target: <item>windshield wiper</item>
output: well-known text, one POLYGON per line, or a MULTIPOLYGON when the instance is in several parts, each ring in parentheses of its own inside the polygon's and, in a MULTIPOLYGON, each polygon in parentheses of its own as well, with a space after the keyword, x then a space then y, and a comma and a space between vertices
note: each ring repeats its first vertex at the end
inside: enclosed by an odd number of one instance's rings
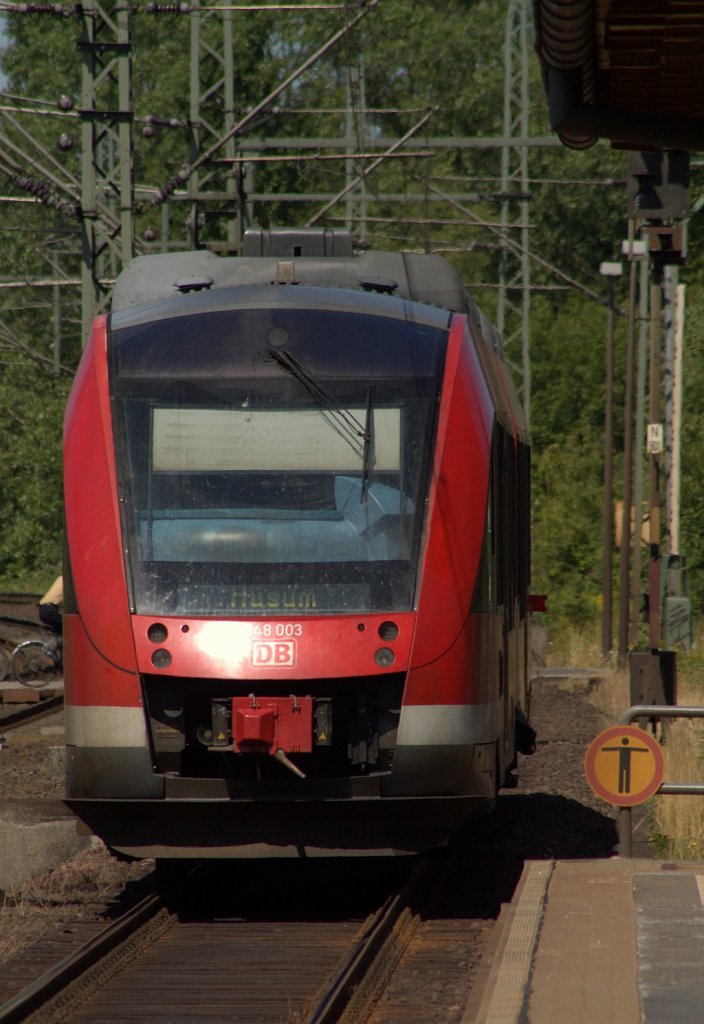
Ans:
POLYGON ((361 504, 364 500, 372 457, 373 429, 373 419, 371 395, 371 387, 367 388, 367 400, 365 422, 365 430, 363 444, 362 475, 360 493, 360 502, 361 504))
POLYGON ((270 347, 269 354, 279 366, 303 384, 321 408, 329 425, 350 445, 357 456, 362 460, 363 468, 368 461, 371 441, 370 396, 368 396, 366 425, 362 425, 350 411, 342 406, 328 389, 309 374, 295 357, 288 353, 270 347))

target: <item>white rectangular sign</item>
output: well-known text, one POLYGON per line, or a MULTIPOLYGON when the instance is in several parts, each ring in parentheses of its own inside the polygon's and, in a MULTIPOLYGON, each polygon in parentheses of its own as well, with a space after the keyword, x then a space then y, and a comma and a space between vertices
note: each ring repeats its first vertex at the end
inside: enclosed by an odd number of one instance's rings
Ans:
MULTIPOLYGON (((362 464, 363 437, 351 435, 334 413, 312 409, 266 410, 186 408, 155 408, 153 412, 152 437, 153 471, 178 472, 279 471, 283 470, 351 472, 360 471, 362 464)), ((400 467, 401 410, 396 408, 376 408, 372 412, 372 467, 379 471, 398 471, 400 467)), ((366 408, 353 408, 346 411, 360 424, 360 433, 364 430, 366 408)))

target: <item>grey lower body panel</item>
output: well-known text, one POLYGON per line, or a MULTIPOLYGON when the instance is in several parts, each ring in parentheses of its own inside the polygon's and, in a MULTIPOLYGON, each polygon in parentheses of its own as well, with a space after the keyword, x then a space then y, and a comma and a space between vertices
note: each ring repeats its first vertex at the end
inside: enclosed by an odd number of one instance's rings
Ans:
POLYGON ((163 797, 165 792, 164 777, 156 774, 153 770, 150 752, 147 747, 89 747, 66 745, 66 792, 70 797, 120 799, 150 799, 163 797))
POLYGON ((288 858, 411 855, 444 845, 469 817, 487 803, 485 799, 473 797, 434 797, 418 799, 369 797, 356 799, 304 800, 66 800, 71 810, 112 849, 137 858, 288 858))
POLYGON ((67 747, 67 803, 88 828, 116 850, 137 857, 289 857, 415 854, 444 844, 469 816, 487 804, 495 792, 495 744, 435 746, 411 745, 397 747, 393 771, 349 777, 300 779, 284 770, 278 779, 192 778, 157 774, 144 747, 67 747))
POLYGON ((283 796, 296 799, 381 795, 387 797, 454 796, 483 796, 490 799, 494 793, 495 743, 467 745, 404 745, 396 748, 392 771, 375 775, 363 775, 337 779, 298 779, 282 770, 282 779, 258 783, 242 779, 174 777, 155 773, 148 749, 141 747, 66 747, 67 794, 70 798, 111 799, 158 799, 163 797, 248 798, 283 796))

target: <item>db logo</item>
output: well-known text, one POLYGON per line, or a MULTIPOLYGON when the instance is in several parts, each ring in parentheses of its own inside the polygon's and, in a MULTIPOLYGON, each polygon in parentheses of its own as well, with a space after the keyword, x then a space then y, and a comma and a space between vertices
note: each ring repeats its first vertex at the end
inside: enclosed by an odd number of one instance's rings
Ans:
POLYGON ((253 641, 251 659, 253 667, 294 668, 296 663, 296 641, 253 641))

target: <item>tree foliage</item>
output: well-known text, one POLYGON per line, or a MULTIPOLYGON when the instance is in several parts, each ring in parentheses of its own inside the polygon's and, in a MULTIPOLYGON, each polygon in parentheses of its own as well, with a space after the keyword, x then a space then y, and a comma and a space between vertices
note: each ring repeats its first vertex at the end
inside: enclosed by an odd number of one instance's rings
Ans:
MULTIPOLYGON (((385 0, 351 33, 259 114, 240 139, 238 152, 251 158, 243 171, 248 215, 256 225, 304 225, 321 211, 325 196, 341 193, 352 174, 364 179, 364 196, 338 202, 318 223, 336 228, 349 212, 359 241, 374 247, 439 251, 453 263, 489 317, 495 312, 500 253, 501 169, 499 148, 428 147, 427 138, 492 138, 504 134, 504 0, 385 0), (262 140, 292 140, 282 151, 293 154, 297 139, 334 139, 348 161, 322 159, 332 153, 323 142, 287 161, 253 159, 276 154, 262 140), (388 160, 372 171, 380 139, 395 140, 413 130, 428 113, 430 118, 411 138, 416 156, 388 160)), ((599 262, 617 258, 626 232, 625 155, 602 144, 580 153, 549 145, 529 151, 530 194, 532 421, 534 444, 534 586, 549 593, 552 611, 581 622, 597 615, 600 591, 605 312, 599 262)), ((0 424, 1 515, 0 576, 7 586, 51 576, 61 558, 60 442, 62 405, 81 349, 79 288, 69 284, 57 290, 44 287, 0 288, 0 398, 7 413, 0 424), (56 374, 54 350, 58 338, 62 369, 56 374)), ((158 252, 166 223, 171 248, 189 246, 190 203, 171 201, 167 212, 143 199, 201 152, 208 132, 190 122, 191 16, 149 14, 143 6, 133 16, 134 180, 140 204, 136 219, 138 237, 154 232, 153 250, 158 252)), ((10 44, 1 57, 9 95, 46 101, 43 114, 3 113, 0 133, 35 161, 30 174, 80 179, 81 70, 78 20, 36 14, 5 19, 10 44), (74 110, 60 116, 56 105, 61 96, 71 97, 74 110), (73 139, 73 149, 56 149, 61 132, 73 139)), ((335 12, 234 12, 234 120, 244 116, 336 32, 358 5, 335 12)), ((63 275, 75 281, 80 271, 80 220, 68 210, 29 202, 27 187, 5 169, 2 189, 22 202, 0 204, 0 285, 63 275)), ((699 288, 698 217, 691 220, 688 286, 682 532, 698 609, 704 601, 704 490, 698 467, 704 452, 704 359, 695 341, 704 316, 699 288)), ((204 117, 218 126, 223 116, 218 86, 221 21, 217 12, 203 19, 203 58, 199 67, 204 117)), ((626 323, 619 315, 616 330, 615 489, 620 491, 626 323)), ((533 59, 530 71, 530 133, 549 134, 539 68, 533 59)), ((200 222, 201 244, 223 242, 224 227, 211 211, 200 222)), ((626 306, 625 277, 617 291, 617 305, 626 306)), ((514 341, 507 352, 515 365, 521 362, 514 341)), ((221 182, 224 167, 207 168, 221 182)), ((521 207, 510 205, 513 222, 521 207)), ((702 188, 694 171, 693 191, 702 188)))

